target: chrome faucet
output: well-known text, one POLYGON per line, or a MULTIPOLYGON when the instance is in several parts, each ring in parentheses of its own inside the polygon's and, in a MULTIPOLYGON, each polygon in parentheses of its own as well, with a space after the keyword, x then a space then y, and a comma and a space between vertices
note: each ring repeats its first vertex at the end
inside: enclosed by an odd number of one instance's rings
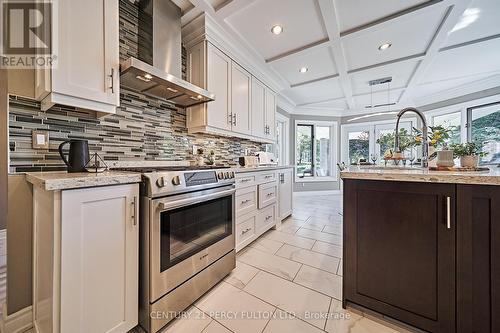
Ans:
POLYGON ((397 115, 396 127, 395 132, 395 152, 400 152, 399 139, 399 125, 401 117, 407 112, 411 111, 417 114, 421 120, 423 124, 422 129, 422 152, 421 165, 424 169, 428 167, 429 152, 428 139, 428 128, 425 116, 422 112, 417 109, 412 107, 408 107, 400 111, 397 115))

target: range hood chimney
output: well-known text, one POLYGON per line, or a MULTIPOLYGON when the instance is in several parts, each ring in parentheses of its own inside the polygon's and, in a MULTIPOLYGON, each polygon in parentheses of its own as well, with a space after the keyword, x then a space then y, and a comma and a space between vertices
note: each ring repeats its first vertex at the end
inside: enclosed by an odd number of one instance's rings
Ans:
POLYGON ((139 27, 138 50, 139 59, 132 57, 121 63, 121 85, 132 90, 157 98, 169 100, 179 107, 188 107, 212 101, 215 99, 215 95, 206 90, 181 79, 182 64, 181 55, 181 9, 169 0, 139 0, 139 27))

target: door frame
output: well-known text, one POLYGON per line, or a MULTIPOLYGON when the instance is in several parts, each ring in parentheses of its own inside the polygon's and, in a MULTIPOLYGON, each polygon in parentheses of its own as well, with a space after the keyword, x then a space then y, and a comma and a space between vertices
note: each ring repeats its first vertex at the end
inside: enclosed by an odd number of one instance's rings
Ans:
MULTIPOLYGON (((284 145, 284 147, 280 147, 279 151, 283 150, 285 159, 283 160, 279 159, 279 165, 289 165, 290 163, 290 118, 287 117, 278 112, 276 112, 276 125, 277 127, 279 123, 284 123, 284 129, 282 134, 282 138, 284 145)), ((277 142, 278 147, 280 144, 280 142, 277 142)))

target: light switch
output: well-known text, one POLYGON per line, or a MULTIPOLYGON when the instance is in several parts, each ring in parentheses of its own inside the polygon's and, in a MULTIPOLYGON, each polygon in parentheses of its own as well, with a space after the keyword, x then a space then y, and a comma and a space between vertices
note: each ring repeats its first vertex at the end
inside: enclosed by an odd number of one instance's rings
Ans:
POLYGON ((47 131, 41 131, 33 130, 32 133, 32 148, 35 149, 48 149, 49 147, 49 132, 47 131))

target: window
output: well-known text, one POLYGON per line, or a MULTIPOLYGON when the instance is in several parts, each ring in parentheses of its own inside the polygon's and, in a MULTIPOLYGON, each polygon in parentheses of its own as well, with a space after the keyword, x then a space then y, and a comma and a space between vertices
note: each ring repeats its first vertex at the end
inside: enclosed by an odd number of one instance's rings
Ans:
POLYGON ((348 148, 349 160, 350 164, 355 164, 359 161, 363 159, 368 160, 369 156, 369 148, 370 144, 369 137, 369 131, 355 131, 348 133, 348 148))
POLYGON ((467 113, 468 125, 468 141, 473 142, 477 142, 483 145, 483 151, 488 154, 480 159, 480 164, 500 164, 500 103, 491 104, 469 108, 467 113))
POLYGON ((336 177, 336 169, 334 169, 335 152, 334 131, 335 133, 336 123, 322 122, 314 122, 298 121, 296 125, 296 176, 299 181, 314 180, 318 181, 323 180, 331 180, 336 177))
POLYGON ((437 115, 432 117, 432 126, 442 126, 451 130, 450 135, 450 139, 446 140, 446 144, 448 145, 461 142, 461 112, 450 113, 441 115, 437 115))

